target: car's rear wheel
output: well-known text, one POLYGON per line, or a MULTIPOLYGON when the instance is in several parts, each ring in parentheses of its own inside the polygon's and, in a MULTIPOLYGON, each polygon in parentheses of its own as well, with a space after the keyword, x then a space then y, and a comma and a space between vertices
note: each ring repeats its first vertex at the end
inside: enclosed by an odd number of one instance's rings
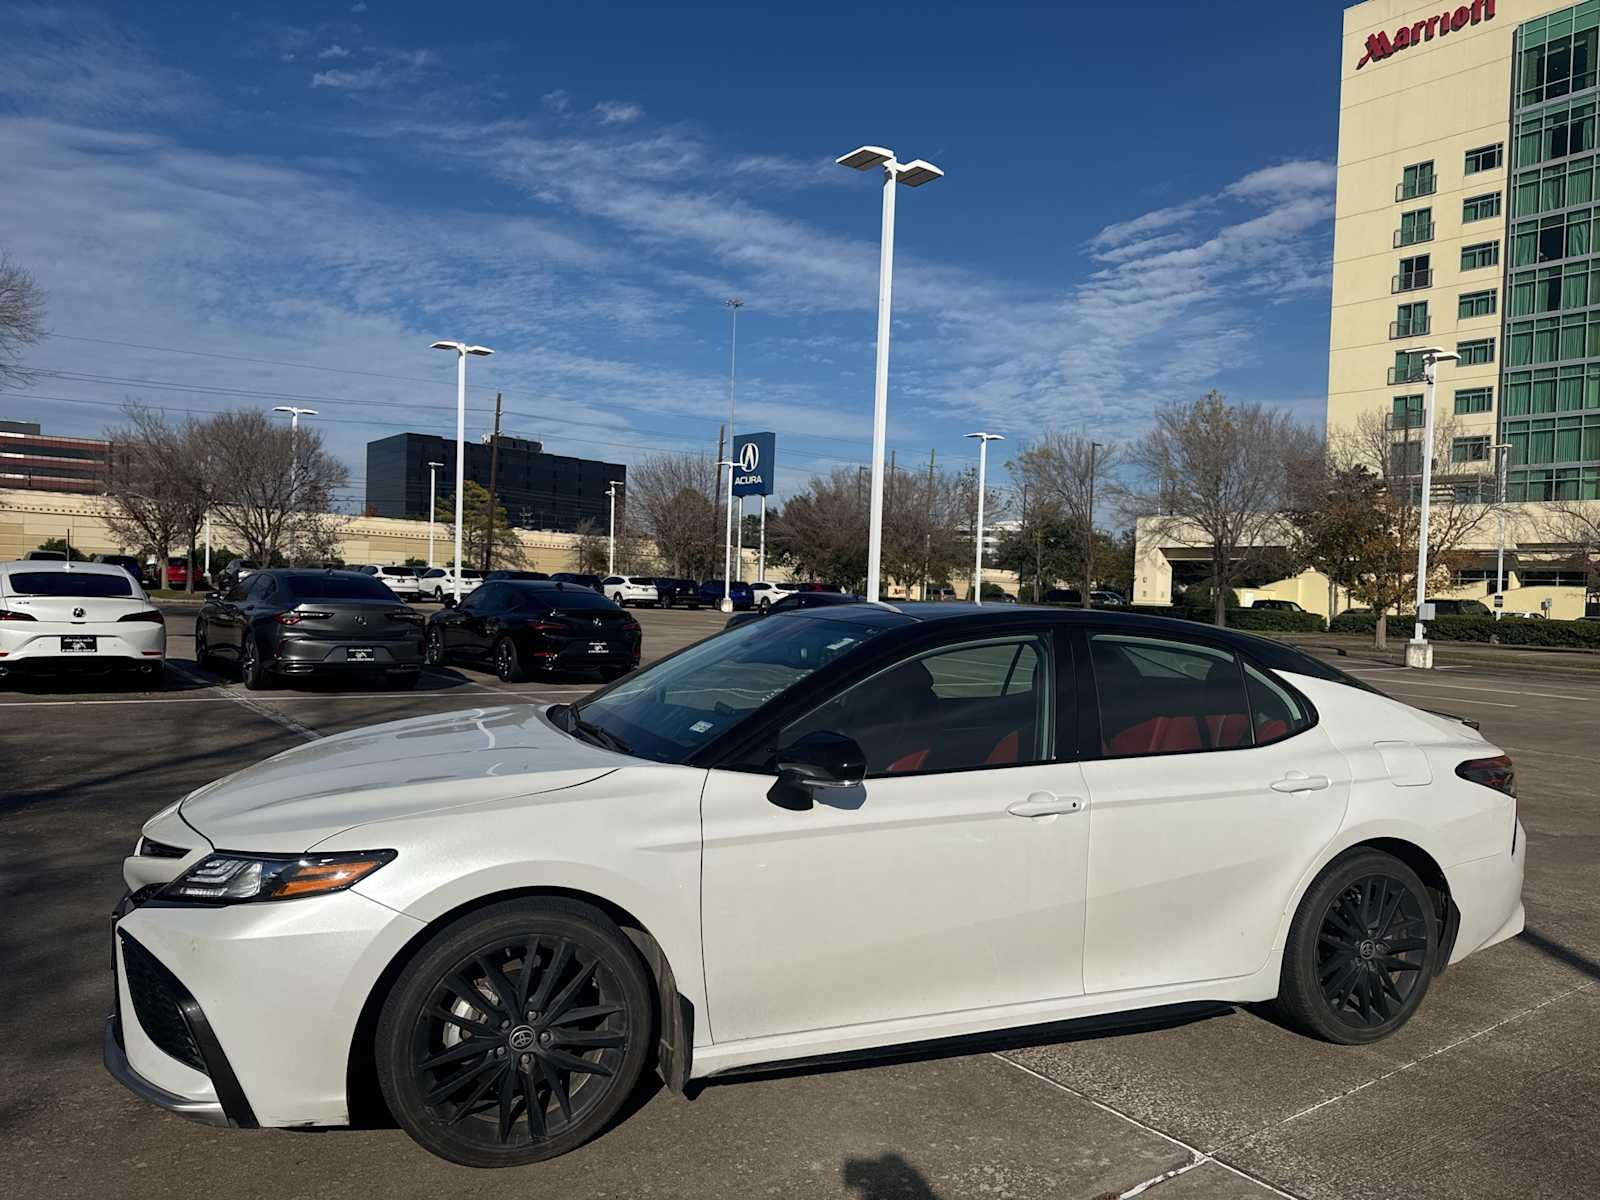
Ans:
POLYGON ((640 1078, 653 1042, 653 1008, 648 978, 638 954, 614 922, 589 905, 554 897, 497 904, 454 922, 432 938, 402 972, 382 1008, 374 1050, 380 1087, 396 1120, 421 1146, 450 1161, 476 1167, 510 1166, 550 1158, 574 1149, 601 1131, 627 1099, 640 1078))
POLYGON ((495 643, 492 653, 492 660, 497 677, 503 682, 512 683, 523 681, 525 677, 518 650, 512 638, 503 636, 495 643))
POLYGON ((1278 1006, 1289 1019, 1311 1035, 1340 1044, 1365 1044, 1384 1038, 1402 1026, 1420 1006, 1431 979, 1440 937, 1439 922, 1432 898, 1416 872, 1398 858, 1379 850, 1362 850, 1345 855, 1330 864, 1308 890, 1291 925, 1285 949, 1278 1006))
POLYGON ((435 626, 428 631, 425 654, 427 665, 435 667, 445 666, 447 657, 443 633, 439 627, 435 626))
POLYGON ((624 595, 621 591, 614 593, 613 598, 614 603, 620 608, 625 606, 624 595))
POLYGON ((764 597, 760 602, 759 607, 762 614, 764 615, 770 610, 770 600, 764 597))
POLYGON ((213 657, 209 648, 207 630, 204 622, 197 620, 194 634, 196 665, 203 670, 211 670, 213 657))
POLYGON ((240 666, 241 680, 247 690, 265 690, 269 685, 269 675, 262 661, 255 637, 247 630, 244 635, 240 666))

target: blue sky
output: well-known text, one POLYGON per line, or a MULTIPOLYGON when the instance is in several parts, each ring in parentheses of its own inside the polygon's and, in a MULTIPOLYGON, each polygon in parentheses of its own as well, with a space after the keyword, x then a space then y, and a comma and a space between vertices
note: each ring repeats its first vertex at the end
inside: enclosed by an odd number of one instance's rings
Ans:
POLYGON ((50 337, 29 358, 45 372, 27 392, 0 394, 0 416, 40 420, 52 432, 97 434, 130 396, 178 411, 293 402, 318 407, 330 446, 348 461, 359 497, 366 440, 407 429, 453 432, 454 360, 426 348, 434 338, 469 338, 498 350, 470 370, 469 437, 490 424, 495 390, 506 393, 507 433, 543 438, 549 450, 629 461, 654 449, 712 449, 727 407, 728 296, 740 295, 738 427, 778 431, 781 489, 869 455, 879 207, 877 177, 832 166, 831 158, 866 142, 939 163, 946 179, 899 196, 889 440, 902 461, 971 462, 974 427, 1007 433, 1007 450, 1047 427, 1080 428, 1108 440, 1136 435, 1155 403, 1219 388, 1233 397, 1281 404, 1320 424, 1324 402, 1341 6, 1331 2, 1082 6, 1078 4, 486 4, 461 7, 351 0, 329 4, 9 5, 0 56, 0 244, 33 269, 48 296, 50 337))

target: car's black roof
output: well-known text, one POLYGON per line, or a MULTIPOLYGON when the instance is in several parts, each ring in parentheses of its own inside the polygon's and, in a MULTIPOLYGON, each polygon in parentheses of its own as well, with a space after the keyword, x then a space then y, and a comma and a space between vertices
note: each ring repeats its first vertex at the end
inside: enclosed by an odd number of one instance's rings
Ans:
POLYGON ((970 626, 975 631, 998 630, 1042 620, 1066 626, 1137 631, 1215 643, 1230 647, 1268 668, 1334 681, 1369 690, 1373 688, 1289 644, 1243 632, 1181 619, 1142 614, 1126 609, 1103 610, 1011 604, 977 605, 967 602, 889 602, 833 605, 793 610, 784 619, 859 623, 888 631, 942 623, 970 626))

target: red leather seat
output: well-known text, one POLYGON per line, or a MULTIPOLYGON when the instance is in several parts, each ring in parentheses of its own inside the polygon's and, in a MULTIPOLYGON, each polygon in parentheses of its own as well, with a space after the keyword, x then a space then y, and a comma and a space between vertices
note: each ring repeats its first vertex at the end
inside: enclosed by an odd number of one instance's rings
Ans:
POLYGON ((1193 716, 1156 716, 1122 731, 1109 740, 1108 751, 1114 755, 1131 755, 1203 749, 1203 742, 1198 721, 1193 716))
POLYGON ((913 771, 921 768, 931 752, 931 748, 924 748, 904 755, 890 763, 887 769, 889 773, 913 771))
POLYGON ((1021 729, 1010 732, 1000 739, 985 760, 985 765, 995 765, 1016 764, 1019 759, 1021 729))
POLYGON ((1240 747, 1250 744, 1250 718, 1244 714, 1226 714, 1224 715, 1210 715, 1205 718, 1212 748, 1216 749, 1240 747))

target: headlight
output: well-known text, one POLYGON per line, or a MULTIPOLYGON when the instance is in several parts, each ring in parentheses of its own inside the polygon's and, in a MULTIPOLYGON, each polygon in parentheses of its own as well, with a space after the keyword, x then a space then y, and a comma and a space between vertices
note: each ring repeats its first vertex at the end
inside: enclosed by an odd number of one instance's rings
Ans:
POLYGON ((351 854, 284 856, 214 854, 206 857, 160 892, 160 899, 226 903, 238 903, 292 898, 343 891, 396 857, 396 851, 384 850, 351 854))

